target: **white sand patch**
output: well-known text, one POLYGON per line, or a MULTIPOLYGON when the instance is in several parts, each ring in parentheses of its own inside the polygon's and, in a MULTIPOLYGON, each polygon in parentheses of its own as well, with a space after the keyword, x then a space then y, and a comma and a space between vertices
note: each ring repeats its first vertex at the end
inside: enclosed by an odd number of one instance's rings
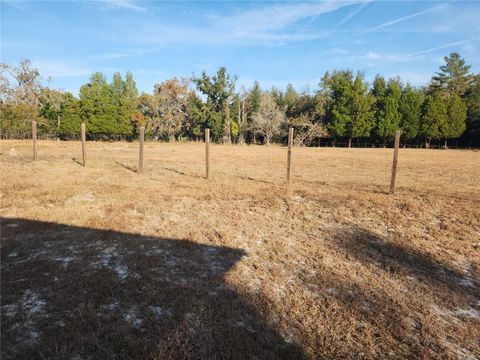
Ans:
POLYGON ((72 197, 67 201, 69 202, 92 202, 96 200, 96 197, 90 192, 86 192, 84 193, 78 194, 72 197))
POLYGON ((119 265, 116 266, 115 269, 114 269, 117 274, 118 278, 121 280, 125 279, 128 275, 128 266, 119 264, 119 265))
POLYGON ((138 312, 137 307, 133 306, 127 310, 123 317, 125 321, 126 321, 132 326, 137 329, 141 329, 142 323, 143 325, 143 319, 140 318, 138 312))
POLYGON ((164 255, 162 256, 167 256, 170 254, 170 250, 160 249, 156 247, 154 247, 152 248, 146 252, 146 255, 149 256, 159 256, 164 255))
POLYGON ((141 217, 143 215, 140 211, 139 213, 136 209, 132 209, 134 210, 129 210, 128 213, 130 216, 137 217, 141 217))
POLYGON ((78 259, 74 256, 60 256, 56 258, 55 259, 55 260, 62 263, 63 267, 68 267, 68 265, 78 259))
POLYGON ((467 349, 463 348, 459 348, 455 350, 458 356, 458 359, 465 360, 478 360, 478 357, 467 349))
POLYGON ((365 300, 362 303, 362 307, 361 305, 362 310, 366 312, 370 312, 372 309, 372 304, 369 302, 365 300))
POLYGON ((459 283, 461 286, 470 287, 474 287, 474 280, 470 277, 466 277, 462 279, 460 279, 459 283))
POLYGON ((329 288, 324 291, 328 294, 337 295, 339 294, 339 290, 335 288, 329 288))
POLYGON ((177 223, 184 222, 185 218, 184 217, 179 215, 175 213, 170 213, 167 219, 169 221, 173 223, 177 223))
POLYGON ((455 323, 459 322, 459 318, 467 318, 480 319, 480 311, 473 308, 461 309, 463 308, 458 308, 453 311, 440 307, 436 305, 432 305, 431 307, 434 313, 438 316, 448 321, 455 323))
POLYGON ((27 315, 31 316, 40 315, 46 315, 45 311, 46 301, 37 294, 31 290, 27 289, 24 293, 21 299, 21 304, 23 311, 27 313, 27 315))
POLYGON ((302 197, 302 196, 296 195, 298 196, 293 196, 292 199, 293 200, 298 203, 302 203, 305 202, 305 198, 302 197))
POLYGON ((216 261, 210 261, 208 264, 209 270, 213 273, 217 273, 222 272, 226 269, 225 268, 220 262, 216 261))
POLYGON ((148 308, 151 313, 153 314, 156 319, 158 319, 163 316, 170 316, 172 315, 171 311, 167 309, 163 309, 162 307, 158 306, 149 306, 148 308))
POLYGON ((467 309, 463 309, 459 308, 455 311, 455 315, 463 317, 467 317, 471 318, 480 319, 480 313, 479 311, 472 308, 467 309))
POLYGON ((100 258, 98 261, 92 262, 90 264, 91 266, 96 267, 102 266, 105 267, 109 267, 110 265, 110 261, 114 256, 118 256, 118 254, 115 246, 111 246, 109 247, 104 249, 101 253, 100 258))
POLYGON ((117 275, 120 280, 124 280, 128 275, 128 266, 121 263, 121 257, 117 250, 117 246, 109 246, 101 251, 99 258, 98 257, 96 261, 90 262, 90 266, 96 268, 102 267, 111 269, 116 272, 117 275))
POLYGON ((257 278, 256 279, 252 279, 247 285, 251 290, 255 292, 259 292, 262 286, 262 280, 257 278))
POLYGON ((8 304, 3 306, 2 307, 2 308, 6 316, 10 317, 14 317, 17 313, 17 305, 15 304, 8 304))
POLYGON ((16 324, 15 328, 21 328, 21 336, 16 339, 19 344, 32 344, 37 342, 41 335, 41 334, 36 327, 36 320, 47 317, 46 308, 46 301, 33 291, 27 288, 19 302, 19 307, 25 315, 27 319, 25 322, 16 324))
POLYGON ((118 307, 119 306, 119 302, 117 301, 112 302, 111 304, 107 305, 107 309, 111 311, 115 311, 118 307))

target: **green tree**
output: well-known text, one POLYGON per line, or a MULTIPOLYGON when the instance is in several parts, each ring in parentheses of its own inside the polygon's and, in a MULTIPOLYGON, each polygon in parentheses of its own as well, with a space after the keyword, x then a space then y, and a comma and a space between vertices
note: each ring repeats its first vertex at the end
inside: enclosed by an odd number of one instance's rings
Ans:
POLYGON ((376 112, 376 127, 375 131, 377 136, 381 138, 385 147, 386 138, 392 138, 400 126, 401 115, 399 107, 402 91, 400 81, 399 79, 391 79, 388 81, 383 97, 380 92, 377 99, 376 112))
POLYGON ((247 142, 250 143, 255 142, 255 132, 253 126, 253 115, 257 113, 260 109, 261 95, 262 92, 259 84, 256 80, 251 89, 247 92, 245 102, 246 123, 245 130, 245 137, 247 142))
POLYGON ((353 138, 364 137, 369 136, 374 123, 374 112, 372 107, 374 102, 374 97, 368 93, 368 84, 364 81, 363 74, 358 72, 354 80, 352 71, 336 71, 331 74, 326 73, 322 80, 322 91, 326 92, 330 98, 328 102, 329 106, 327 114, 327 129, 332 136, 337 137, 348 137, 349 148, 353 138))
POLYGON ((205 128, 207 127, 208 123, 209 114, 210 112, 205 103, 192 91, 189 95, 188 102, 188 118, 189 126, 187 130, 187 134, 192 138, 199 139, 203 137, 205 128))
POLYGON ((374 111, 372 107, 374 103, 374 96, 368 93, 368 84, 364 82, 362 74, 358 73, 353 83, 353 87, 352 91, 350 123, 347 124, 347 134, 349 138, 349 147, 351 147, 352 138, 365 137, 370 136, 370 132, 374 125, 374 111))
POLYGON ((385 96, 387 88, 385 79, 381 75, 377 74, 374 79, 374 81, 372 87, 372 91, 371 91, 373 95, 376 99, 381 99, 385 96))
POLYGON ((124 88, 124 92, 122 98, 122 122, 123 134, 131 135, 133 130, 133 125, 131 121, 133 114, 137 111, 138 105, 138 90, 132 74, 130 71, 127 71, 125 77, 124 88))
POLYGON ((101 73, 97 72, 92 75, 89 82, 80 88, 80 109, 81 119, 85 122, 89 133, 97 137, 102 135, 107 136, 117 134, 120 132, 117 126, 116 118, 116 108, 114 104, 112 104, 111 97, 110 87, 106 80, 105 76, 101 73))
POLYGON ((342 71, 334 71, 331 75, 327 72, 322 79, 321 84, 322 91, 329 96, 327 116, 327 130, 334 138, 334 145, 337 137, 344 137, 348 135, 347 128, 348 125, 351 121, 351 112, 352 88, 353 76, 352 71, 346 70, 342 71))
POLYGON ((447 116, 446 121, 442 124, 441 131, 445 141, 444 147, 448 149, 448 144, 447 142, 449 138, 457 138, 462 135, 466 128, 466 123, 467 111, 465 103, 461 99, 458 95, 455 94, 448 97, 447 102, 447 116))
POLYGON ((223 142, 227 143, 231 143, 231 120, 229 104, 234 93, 235 84, 236 78, 229 75, 225 67, 220 67, 215 75, 211 77, 206 74, 206 72, 202 72, 201 77, 197 78, 193 77, 193 81, 196 85, 198 90, 207 96, 208 109, 211 111, 210 116, 211 117, 210 124, 216 127, 212 129, 212 134, 215 138, 222 137, 223 142), (221 119, 220 123, 218 123, 218 114, 220 114, 221 119))
POLYGON ((427 96, 423 106, 422 117, 420 128, 420 133, 425 139, 425 146, 429 148, 432 139, 438 140, 438 139, 442 138, 442 129, 444 125, 447 120, 447 107, 444 100, 441 96, 437 95, 430 95, 427 96))
POLYGON ((80 133, 81 116, 80 115, 81 111, 80 106, 80 99, 75 98, 71 93, 67 92, 62 94, 62 103, 61 107, 60 112, 61 121, 57 131, 60 137, 65 138, 69 138, 76 135, 80 133))
POLYGON ((470 143, 476 142, 477 145, 480 145, 480 74, 477 74, 474 78, 470 87, 467 91, 465 97, 467 108, 466 133, 466 136, 470 143))
POLYGON ((80 88, 80 112, 82 120, 86 122, 88 132, 96 137, 117 137, 128 136, 133 133, 132 115, 137 110, 137 99, 138 93, 131 73, 127 73, 125 82, 118 72, 113 75, 112 82, 108 84, 105 77, 102 73, 96 73, 92 75, 89 82, 80 88))
POLYGON ((432 78, 431 90, 434 92, 441 90, 445 91, 450 95, 454 95, 463 96, 467 90, 473 78, 470 72, 471 66, 466 64, 464 59, 459 54, 454 52, 448 56, 444 57, 445 65, 440 66, 440 71, 435 74, 432 78))
POLYGON ((424 99, 422 93, 409 84, 403 89, 399 105, 400 115, 401 113, 400 129, 405 140, 410 140, 416 138, 419 133, 420 122, 422 113, 422 106, 424 99))

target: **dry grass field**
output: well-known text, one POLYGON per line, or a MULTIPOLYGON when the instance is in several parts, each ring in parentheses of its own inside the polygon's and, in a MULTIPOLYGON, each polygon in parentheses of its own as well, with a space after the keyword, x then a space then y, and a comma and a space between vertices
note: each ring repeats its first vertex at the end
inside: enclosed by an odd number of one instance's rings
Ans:
POLYGON ((1 141, 1 355, 2 359, 336 359, 478 359, 480 350, 480 152, 400 149, 396 194, 387 194, 393 149, 294 148, 291 187, 284 187, 286 148, 276 147, 211 145, 211 180, 204 180, 204 144, 171 144, 145 143, 145 172, 136 174, 138 143, 87 143, 87 168, 80 166, 80 142, 39 142, 37 163, 32 162, 30 141, 1 141), (9 156, 14 146, 17 156, 9 156))

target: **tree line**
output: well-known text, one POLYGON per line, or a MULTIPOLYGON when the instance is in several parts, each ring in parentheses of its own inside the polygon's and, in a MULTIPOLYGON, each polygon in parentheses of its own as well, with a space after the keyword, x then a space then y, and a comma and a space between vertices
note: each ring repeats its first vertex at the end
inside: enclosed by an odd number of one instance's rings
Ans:
POLYGON ((421 87, 415 87, 397 78, 386 79, 378 74, 371 85, 365 80, 363 73, 350 70, 337 70, 325 73, 319 83, 319 88, 314 93, 306 89, 298 91, 290 84, 283 90, 276 88, 264 91, 256 81, 250 89, 236 87, 236 77, 228 73, 224 66, 211 75, 204 72, 199 76, 169 79, 155 85, 152 93, 139 93, 131 73, 127 72, 124 77, 118 72, 114 73, 110 83, 102 73, 94 73, 86 84, 81 86, 78 98, 73 94, 41 85, 39 73, 27 59, 17 66, 1 63, 0 101, 2 137, 19 137, 29 132, 32 120, 37 120, 40 133, 63 139, 78 138, 80 122, 85 122, 90 139, 134 139, 140 126, 145 126, 147 138, 164 141, 198 140, 202 138, 205 128, 210 128, 213 142, 269 144, 273 142, 284 142, 289 126, 295 129, 295 144, 308 146, 328 142, 333 145, 343 143, 349 146, 358 142, 384 146, 392 140, 395 131, 400 130, 403 144, 421 144, 428 148, 433 143, 447 147, 449 140, 456 139, 457 143, 468 146, 480 146, 480 74, 472 74, 469 66, 459 54, 453 53, 444 58, 445 62, 433 76, 429 84, 421 87))

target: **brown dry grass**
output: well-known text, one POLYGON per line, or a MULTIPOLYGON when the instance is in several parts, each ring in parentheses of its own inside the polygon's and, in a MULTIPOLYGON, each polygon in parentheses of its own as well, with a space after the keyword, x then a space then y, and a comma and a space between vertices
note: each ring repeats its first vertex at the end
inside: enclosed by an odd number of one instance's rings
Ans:
POLYGON ((155 359, 194 358, 472 358, 480 357, 480 206, 480 152, 400 149, 396 195, 388 195, 392 149, 294 148, 292 185, 289 190, 284 187, 286 151, 283 147, 233 146, 211 146, 211 181, 204 180, 203 144, 145 144, 145 173, 136 174, 138 147, 135 143, 88 143, 88 168, 82 168, 76 161, 81 155, 79 142, 39 142, 39 162, 31 162, 31 142, 5 141, 1 143, 2 289, 2 358, 151 358, 155 359), (18 157, 9 157, 10 147, 15 147, 18 157))

